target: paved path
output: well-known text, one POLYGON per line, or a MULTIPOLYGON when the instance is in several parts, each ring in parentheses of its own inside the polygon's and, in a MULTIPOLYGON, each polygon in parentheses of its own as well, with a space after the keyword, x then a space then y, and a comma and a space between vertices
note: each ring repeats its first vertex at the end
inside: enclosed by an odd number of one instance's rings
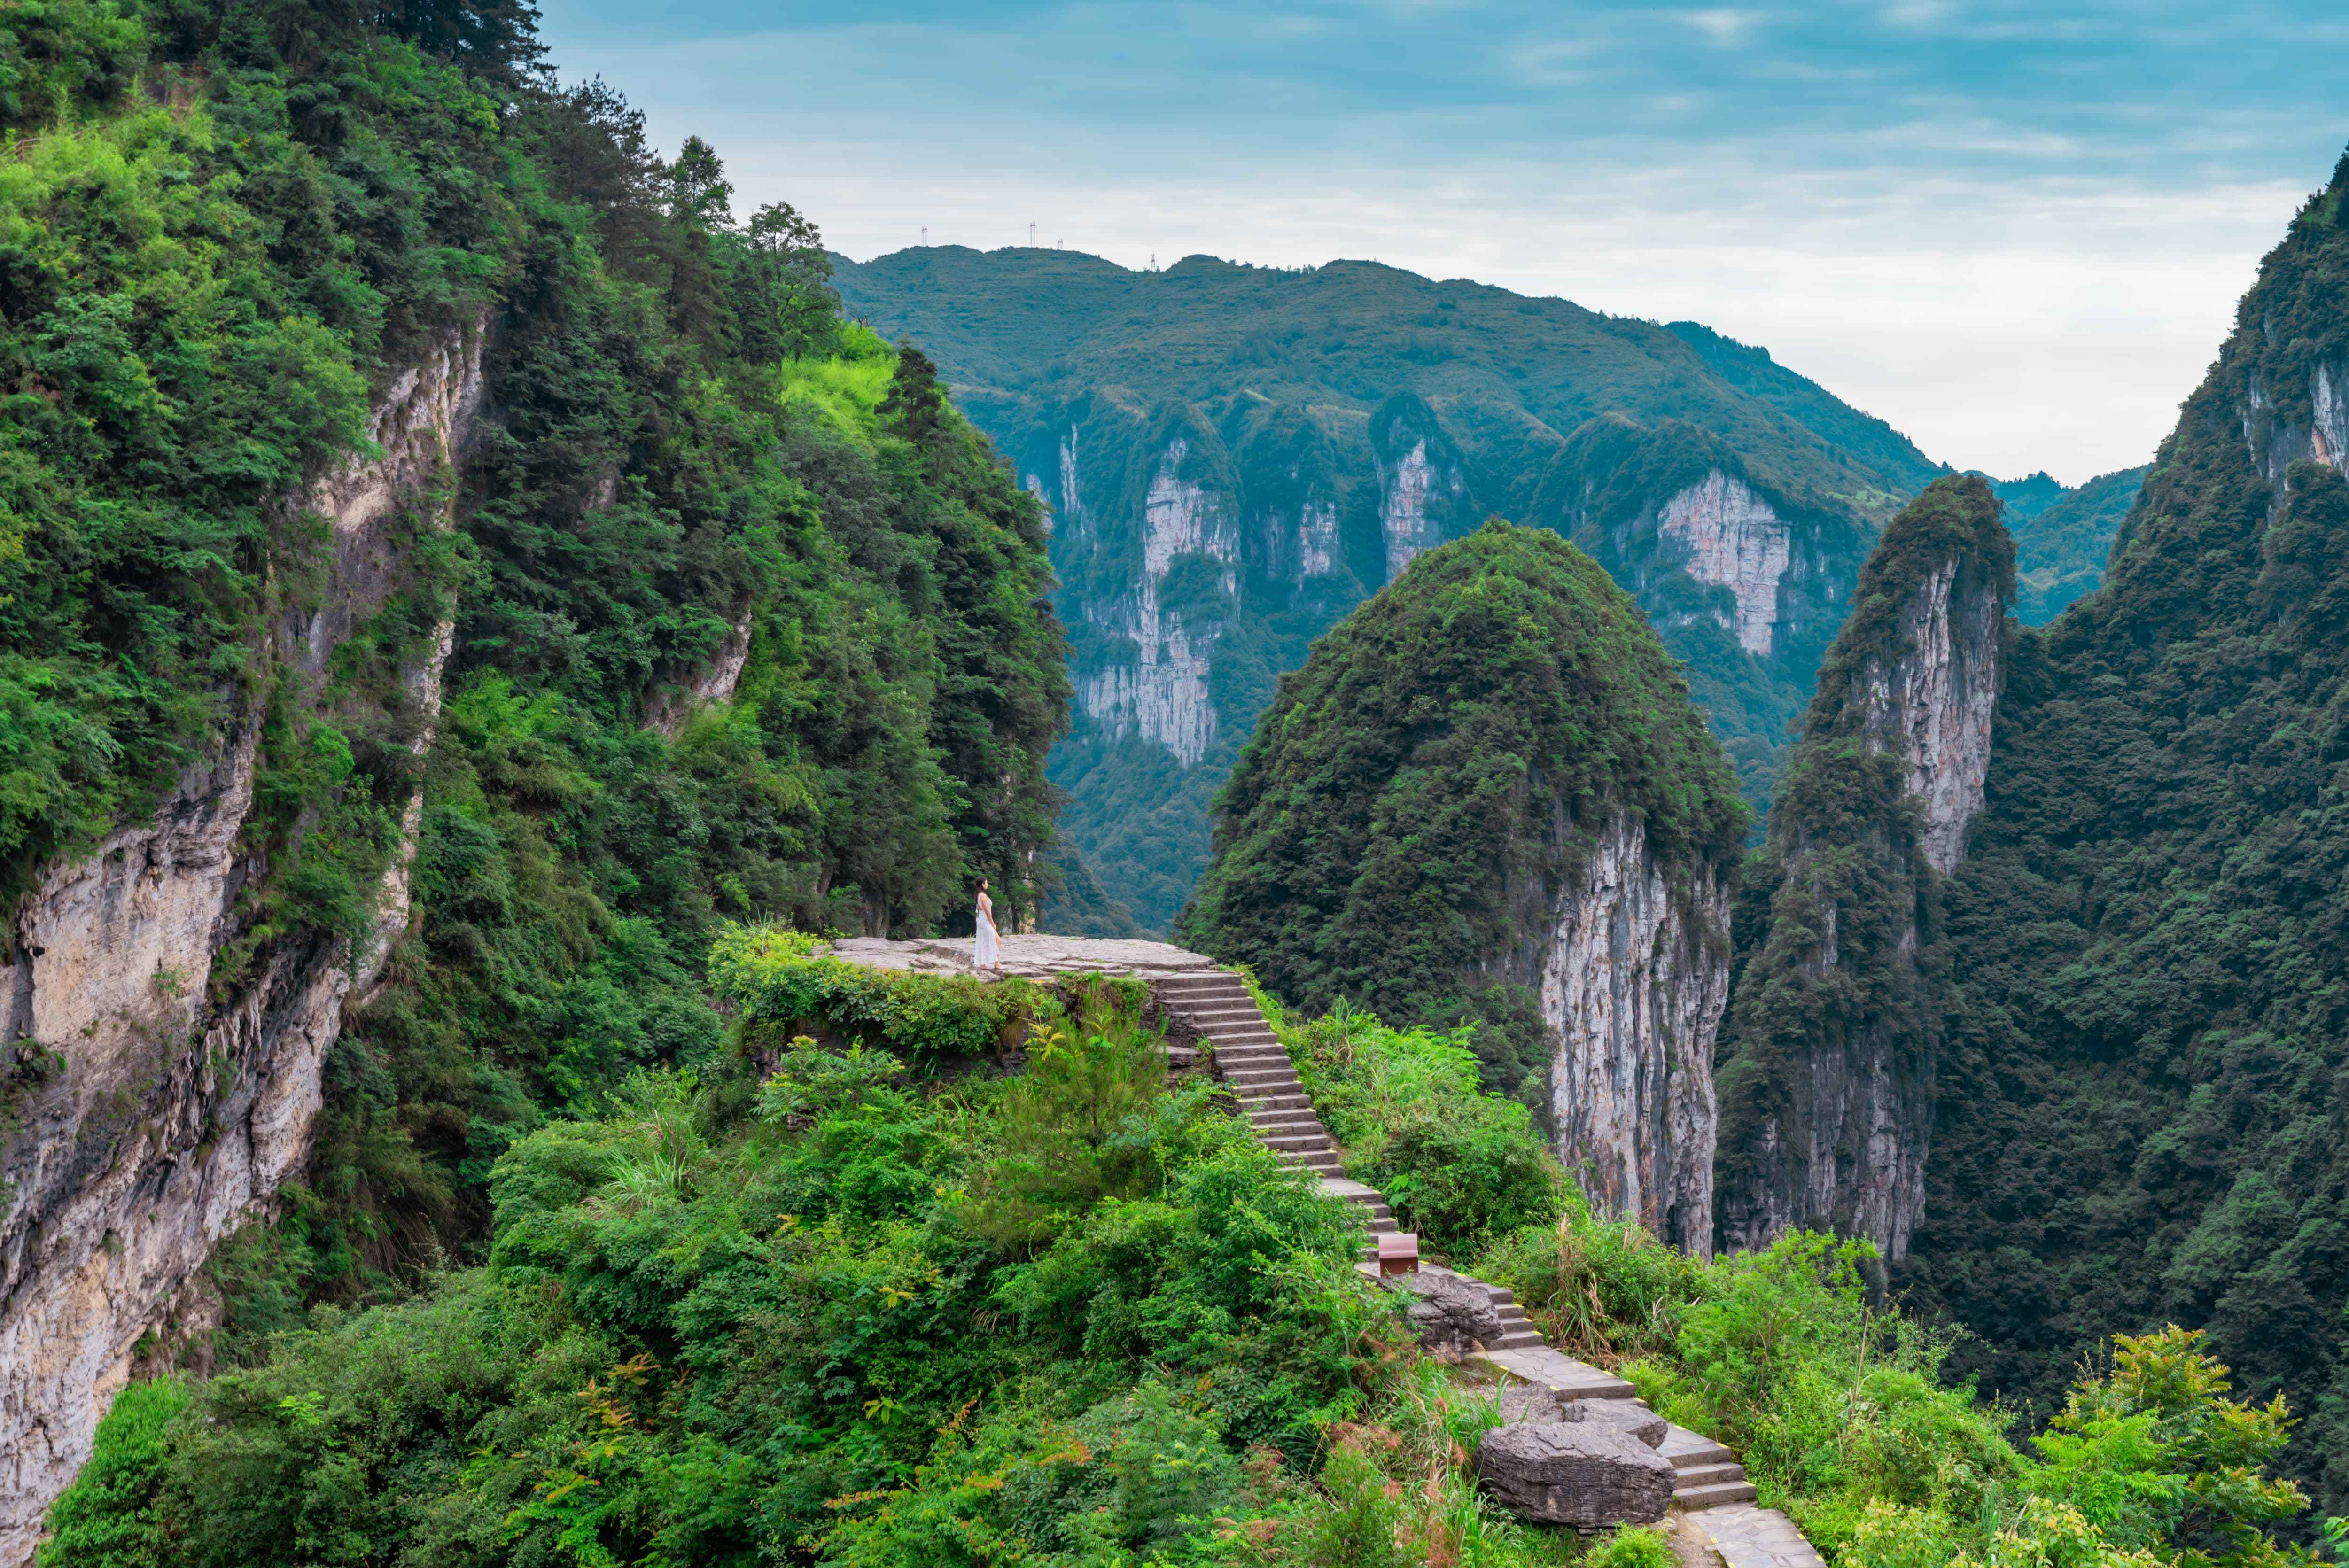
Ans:
MULTIPOLYGON (((1374 1235, 1397 1230, 1391 1211, 1378 1190, 1343 1175, 1340 1155, 1276 1036, 1240 976, 1205 957, 1161 943, 1014 934, 1001 939, 999 973, 1040 979, 1072 973, 1129 974, 1150 981, 1159 1006, 1180 1034, 1210 1045, 1215 1068, 1242 1105, 1260 1138, 1284 1159, 1316 1171, 1326 1191, 1362 1206, 1374 1235)), ((1731 1451, 1712 1439, 1673 1424, 1658 1449, 1675 1468, 1676 1540, 1685 1544, 1694 1537, 1723 1568, 1825 1568, 1822 1560, 1783 1513, 1754 1505, 1755 1491, 1731 1451)), ((1559 1400, 1619 1399, 1638 1403, 1635 1387, 1619 1377, 1566 1355, 1547 1343, 1507 1289, 1460 1275, 1489 1291, 1505 1329, 1500 1343, 1470 1357, 1505 1378, 1547 1387, 1559 1400)), ((970 973, 971 938, 906 942, 861 937, 833 944, 832 955, 870 966, 929 973, 970 973)), ((1364 1263, 1363 1271, 1376 1280, 1375 1264, 1364 1263)))

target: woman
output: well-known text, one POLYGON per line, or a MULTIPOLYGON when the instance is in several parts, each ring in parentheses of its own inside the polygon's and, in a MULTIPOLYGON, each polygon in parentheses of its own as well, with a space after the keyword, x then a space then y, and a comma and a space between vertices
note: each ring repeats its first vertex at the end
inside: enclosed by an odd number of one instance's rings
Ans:
POLYGON ((999 936, 993 919, 988 879, 980 878, 978 884, 973 965, 976 969, 993 970, 999 965, 999 936))

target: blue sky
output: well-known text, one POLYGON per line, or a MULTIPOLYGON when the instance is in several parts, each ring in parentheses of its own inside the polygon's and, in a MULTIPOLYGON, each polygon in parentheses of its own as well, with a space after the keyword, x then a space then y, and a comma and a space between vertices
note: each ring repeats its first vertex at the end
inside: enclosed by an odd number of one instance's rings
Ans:
POLYGON ((2147 5, 1899 0, 1793 6, 1521 5, 1468 0, 808 5, 729 0, 544 0, 543 32, 565 76, 604 75, 646 111, 663 146, 698 131, 725 155, 743 201, 790 200, 819 222, 833 246, 860 259, 929 239, 990 248, 1039 237, 1137 266, 1196 252, 1283 265, 1358 255, 1642 316, 1696 319, 1753 343, 1908 432, 1934 458, 2007 474, 2044 467, 2069 482, 2147 459, 2210 358, 2260 256, 2349 143, 2349 8, 2336 4, 2147 5))

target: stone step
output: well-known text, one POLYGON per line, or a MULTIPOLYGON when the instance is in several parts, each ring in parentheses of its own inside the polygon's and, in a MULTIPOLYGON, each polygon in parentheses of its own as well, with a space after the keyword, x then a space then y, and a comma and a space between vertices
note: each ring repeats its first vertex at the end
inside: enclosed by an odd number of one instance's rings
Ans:
POLYGON ((1291 1060, 1287 1051, 1275 1042, 1235 1044, 1218 1041, 1214 1044, 1214 1053, 1219 1061, 1231 1065, 1245 1062, 1266 1061, 1288 1062, 1291 1060))
POLYGON ((1250 1111, 1251 1123, 1259 1129, 1309 1124, 1318 1128, 1321 1126, 1319 1117, 1310 1106, 1299 1106, 1279 1109, 1250 1111))
POLYGON ((1297 1152, 1309 1152, 1332 1148, 1327 1134, 1316 1131, 1309 1133, 1280 1133, 1262 1137, 1260 1140, 1268 1147, 1278 1150, 1297 1152))
POLYGON ((1733 1461, 1723 1461, 1678 1468, 1675 1478, 1675 1492, 1679 1492, 1703 1489, 1714 1485, 1743 1482, 1748 1479, 1741 1465, 1733 1461))
POLYGON ((1234 1023, 1249 1023, 1263 1026, 1267 1022, 1261 1010, 1250 998, 1242 995, 1235 997, 1185 1002, 1173 1009, 1185 1018, 1204 1027, 1215 1022, 1234 1023))
POLYGON ((1514 1350, 1545 1345, 1546 1341, 1540 1333, 1529 1326, 1512 1327, 1505 1324, 1503 1335, 1488 1349, 1514 1350))
POLYGON ((1693 1511, 1730 1504, 1753 1502, 1759 1494, 1751 1481, 1741 1480, 1674 1492, 1674 1503, 1684 1511, 1693 1511))
POLYGON ((1695 1444, 1684 1449, 1677 1449, 1668 1438, 1666 1456, 1677 1470, 1691 1470, 1716 1464, 1737 1462, 1732 1450, 1709 1439, 1698 1439, 1695 1444))
POLYGON ((1237 1087, 1260 1088, 1269 1092, 1302 1092, 1302 1086, 1292 1068, 1238 1068, 1224 1074, 1226 1080, 1237 1087))
POLYGON ((1301 1091, 1301 1087, 1295 1091, 1260 1093, 1251 1092, 1240 1088, 1234 1088, 1234 1096, 1245 1109, 1252 1113, 1259 1110, 1291 1109, 1311 1109, 1310 1099, 1301 1091))

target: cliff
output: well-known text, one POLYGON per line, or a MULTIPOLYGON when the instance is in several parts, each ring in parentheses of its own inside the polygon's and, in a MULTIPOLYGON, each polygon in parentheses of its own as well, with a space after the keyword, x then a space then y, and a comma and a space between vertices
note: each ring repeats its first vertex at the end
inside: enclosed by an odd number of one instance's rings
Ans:
MULTIPOLYGON (((52 868, 15 910, 13 976, 0 1038, 39 1065, 39 1084, 15 1104, 16 1124, 0 1157, 7 1200, 0 1236, 0 1563, 28 1559, 46 1508, 88 1455, 95 1426, 149 1346, 172 1346, 209 1322, 176 1320, 175 1303, 222 1236, 258 1212, 305 1161, 323 1099, 322 1064, 347 1007, 363 1002, 409 916, 408 878, 419 805, 412 802, 377 887, 368 927, 347 939, 261 934, 251 892, 270 872, 252 829, 264 715, 251 703, 232 716, 215 755, 187 771, 152 820, 115 831, 90 856, 52 868), (216 965, 229 946, 242 946, 237 973, 214 983, 216 965)), ((314 604, 284 606, 271 625, 268 660, 315 683, 340 647, 372 621, 412 573, 398 544, 409 508, 425 508, 434 529, 449 524, 448 476, 480 402, 483 333, 453 332, 427 361, 398 377, 367 422, 379 456, 338 466, 299 503, 329 526, 326 583, 314 604)), ((450 636, 446 621, 391 693, 419 754, 430 742, 450 636)))
POLYGON ((2266 257, 2205 380, 2186 400, 2117 535, 2101 586, 2015 643, 1968 855, 1943 890, 1950 1003, 1922 1220, 1894 1283, 1974 1331, 1954 1363, 2016 1398, 2050 1402, 2085 1351, 2107 1333, 2169 1322, 2206 1331, 2212 1352, 2233 1367, 2234 1397, 2263 1401, 2288 1387, 2300 1421, 2285 1466, 2325 1514, 2349 1513, 2349 1364, 2340 1330, 2349 1294, 2349 1253, 2334 1240, 2349 1223, 2342 1002, 2349 979, 2349 835, 2342 717, 2349 691, 2349 498, 2339 399, 2349 352, 2349 158, 2266 257))
POLYGON ((1720 1234, 1723 1246, 1754 1249, 1796 1227, 1868 1236, 1892 1259, 1903 1255, 1923 1212, 1945 995, 1938 930, 1940 885, 1964 856, 1969 829, 1982 808, 1994 711, 2002 678, 2004 620, 2013 591, 2013 551, 1988 483, 1971 475, 1938 480, 1892 521, 1862 573, 1855 609, 1832 647, 1739 909, 1737 974, 1721 1060, 1720 1234))
POLYGON ((1447 1025, 1475 1017, 1483 1070, 1551 1119, 1557 1150, 1601 1202, 1685 1245, 1706 1246, 1712 1234, 1713 1045, 1727 987, 1729 891, 1746 820, 1723 755, 1637 605, 1588 557, 1550 532, 1497 522, 1417 557, 1402 575, 1321 639, 1281 687, 1218 802, 1214 858, 1182 928, 1189 942, 1226 962, 1246 963, 1283 999, 1314 1011, 1345 1002, 1400 1023, 1447 1025))

